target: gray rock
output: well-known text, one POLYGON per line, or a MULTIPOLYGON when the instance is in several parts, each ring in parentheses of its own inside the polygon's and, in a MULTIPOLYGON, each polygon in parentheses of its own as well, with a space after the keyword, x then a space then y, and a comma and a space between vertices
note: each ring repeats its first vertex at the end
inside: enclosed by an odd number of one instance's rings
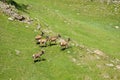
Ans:
POLYGON ((12 21, 15 20, 11 17, 9 17, 8 20, 12 21))
POLYGON ((106 66, 111 67, 115 66, 111 63, 110 64, 106 64, 106 66))
POLYGON ((102 51, 97 49, 97 50, 92 51, 97 55, 101 56, 105 56, 105 55, 102 51))
POLYGON ((119 26, 114 26, 114 28, 119 29, 119 26))
POLYGON ((120 70, 120 65, 117 65, 116 68, 120 70))
POLYGON ((19 56, 20 52, 19 50, 15 50, 17 56, 18 54, 19 56))

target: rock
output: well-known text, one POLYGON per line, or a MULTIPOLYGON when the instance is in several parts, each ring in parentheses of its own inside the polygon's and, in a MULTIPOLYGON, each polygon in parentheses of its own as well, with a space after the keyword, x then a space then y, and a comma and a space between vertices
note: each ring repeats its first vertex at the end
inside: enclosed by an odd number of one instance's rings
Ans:
POLYGON ((59 10, 54 10, 57 12, 59 12, 59 10))
POLYGON ((66 23, 69 25, 70 23, 71 22, 66 23))
POLYGON ((12 80, 12 78, 8 79, 11 80, 12 80))
POLYGON ((104 74, 103 77, 107 79, 110 78, 109 74, 104 74))
POLYGON ((73 46, 75 46, 75 44, 73 43, 70 44, 73 46))
POLYGON ((25 23, 30 24, 33 22, 33 21, 34 20, 29 17, 25 17, 26 19, 24 21, 25 23))
POLYGON ((100 69, 102 69, 104 67, 101 65, 95 65, 100 69))
POLYGON ((13 16, 15 17, 14 18, 17 20, 21 21, 25 20, 25 17, 21 15, 17 14, 13 16))
POLYGON ((101 51, 97 49, 97 50, 92 51, 97 55, 101 56, 105 56, 105 54, 101 51))
POLYGON ((70 51, 67 51, 67 53, 70 53, 70 51))
POLYGON ((27 28, 30 26, 25 26, 27 28))
POLYGON ((120 27, 118 26, 113 26, 117 29, 120 27))
POLYGON ((64 22, 65 23, 67 23, 66 19, 64 22))
POLYGON ((120 62, 120 60, 118 59, 115 60, 118 62, 120 62))
POLYGON ((1 2, 0 5, 1 11, 10 17, 10 18, 7 19, 12 20, 16 20, 26 23, 30 24, 33 20, 24 16, 24 15, 19 14, 16 8, 14 7, 16 6, 6 4, 6 3, 1 2))
POLYGON ((95 58, 99 60, 101 58, 99 56, 95 56, 97 57, 95 58))
POLYGON ((52 31, 48 29, 43 29, 42 31, 48 34, 52 33, 52 31))
POLYGON ((76 44, 76 47, 82 47, 78 45, 80 44, 76 44))
POLYGON ((78 61, 74 58, 72 58, 72 61, 74 62, 78 61))
POLYGON ((41 26, 39 23, 37 26, 37 30, 40 30, 41 26))
POLYGON ((117 65, 116 68, 120 70, 120 65, 117 65))
POLYGON ((37 32, 36 28, 34 31, 35 32, 37 32))
POLYGON ((78 63, 75 65, 79 65, 78 66, 82 64, 78 63))
POLYGON ((106 66, 111 67, 115 66, 114 65, 110 63, 111 64, 106 64, 106 66))
POLYGON ((80 13, 77 13, 77 15, 80 15, 80 13))
POLYGON ((15 50, 17 56, 18 54, 19 56, 20 52, 19 50, 15 50))
POLYGON ((87 48, 88 49, 86 49, 88 53, 93 53, 93 51, 87 48))
POLYGON ((86 75, 84 79, 85 80, 92 80, 92 78, 91 77, 86 75))
POLYGON ((73 6, 71 4, 68 6, 73 6))
POLYGON ((78 48, 83 49, 87 48, 83 45, 76 44, 76 47, 80 47, 78 48))
POLYGON ((31 9, 32 7, 32 5, 28 5, 27 8, 27 9, 31 9))
POLYGON ((12 21, 15 20, 11 17, 9 17, 8 20, 12 21))

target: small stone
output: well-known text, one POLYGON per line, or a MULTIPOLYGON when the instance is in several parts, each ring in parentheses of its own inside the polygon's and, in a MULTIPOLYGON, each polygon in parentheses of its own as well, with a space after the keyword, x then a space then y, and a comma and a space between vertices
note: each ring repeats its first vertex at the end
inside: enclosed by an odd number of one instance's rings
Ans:
POLYGON ((93 53, 93 51, 87 48, 87 52, 89 53, 93 53))
POLYGON ((94 53, 100 56, 105 56, 105 55, 102 51, 98 50, 94 50, 94 53))
POLYGON ((116 68, 120 70, 120 65, 117 65, 116 68))
POLYGON ((13 21, 14 19, 10 17, 9 16, 8 20, 13 21))
POLYGON ((40 30, 41 26, 39 23, 37 26, 37 30, 40 30))
POLYGON ((11 78, 8 80, 13 80, 11 78))
POLYGON ((17 56, 18 54, 19 56, 20 52, 19 50, 15 50, 17 56))
POLYGON ((71 4, 68 6, 73 6, 71 4))
POLYGON ((80 15, 80 13, 77 13, 77 15, 80 15))
POLYGON ((70 53, 70 51, 67 51, 67 53, 70 53))
POLYGON ((120 62, 120 60, 118 59, 116 59, 116 62, 120 62))
POLYGON ((35 32, 37 32, 36 28, 34 31, 35 32))
POLYGON ((95 56, 97 57, 95 58, 99 60, 101 58, 99 56, 95 56))
POLYGON ((73 60, 71 61, 76 62, 76 59, 74 58, 71 59, 73 60))
POLYGON ((86 75, 84 79, 85 80, 92 80, 92 78, 91 77, 86 75))
POLYGON ((69 25, 71 23, 68 22, 67 24, 69 25))
POLYGON ((80 46, 78 45, 80 44, 76 44, 76 47, 80 46))
POLYGON ((57 12, 59 12, 59 10, 54 10, 57 12))
POLYGON ((96 65, 100 70, 102 67, 102 65, 96 65))
POLYGON ((103 74, 105 75, 103 77, 107 79, 111 77, 107 74, 103 74))
POLYGON ((70 44, 73 46, 75 46, 75 44, 73 43, 70 44))
POLYGON ((111 64, 106 64, 106 66, 113 67, 115 65, 111 64))
POLYGON ((66 19, 64 22, 65 23, 67 23, 66 19))
POLYGON ((27 28, 30 26, 25 26, 27 28))
POLYGON ((79 47, 81 49, 85 49, 85 46, 83 45, 76 44, 76 47, 79 47))
POLYGON ((116 29, 120 28, 118 27, 120 26, 115 26, 116 29))
POLYGON ((77 65, 82 65, 79 63, 77 63, 77 65))

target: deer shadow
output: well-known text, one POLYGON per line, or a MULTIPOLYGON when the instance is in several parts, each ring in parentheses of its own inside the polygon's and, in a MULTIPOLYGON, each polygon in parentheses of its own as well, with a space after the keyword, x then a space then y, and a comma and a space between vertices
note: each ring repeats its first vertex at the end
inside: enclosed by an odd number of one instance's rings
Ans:
POLYGON ((65 48, 66 47, 61 48, 61 51, 65 51, 64 50, 72 48, 70 45, 69 47, 65 48))
POLYGON ((51 43, 51 44, 48 45, 50 46, 58 45, 55 43, 51 43))
POLYGON ((40 44, 40 42, 36 42, 36 45, 40 44))
POLYGON ((34 63, 43 61, 47 61, 45 60, 47 59, 44 58, 40 59, 34 60, 34 63))
POLYGON ((47 45, 40 45, 41 48, 43 48, 47 47, 47 45))

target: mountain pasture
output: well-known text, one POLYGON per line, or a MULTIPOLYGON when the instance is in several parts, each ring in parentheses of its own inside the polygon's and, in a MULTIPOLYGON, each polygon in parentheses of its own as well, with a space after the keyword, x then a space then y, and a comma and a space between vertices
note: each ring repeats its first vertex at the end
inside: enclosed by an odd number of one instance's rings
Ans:
POLYGON ((95 1, 91 2, 89 0, 83 1, 85 0, 13 0, 19 4, 24 4, 30 7, 24 11, 18 10, 20 14, 24 14, 33 18, 33 22, 30 24, 23 23, 18 21, 10 21, 6 15, 0 11, 0 72, 0 80, 116 80, 120 79, 120 74, 119 76, 120 70, 120 5, 116 4, 111 4, 107 5, 106 3, 100 3, 95 1), (66 50, 61 50, 58 40, 56 45, 49 46, 49 41, 46 47, 42 47, 38 44, 36 44, 35 36, 41 33, 41 30, 45 32, 44 39, 48 34, 48 36, 60 34, 61 38, 65 39, 70 38, 69 46, 66 50), (41 51, 41 50, 45 50, 45 54, 41 56, 42 60, 35 63, 32 57, 32 55, 41 51), (40 30, 37 30, 38 23, 40 26, 40 30))

